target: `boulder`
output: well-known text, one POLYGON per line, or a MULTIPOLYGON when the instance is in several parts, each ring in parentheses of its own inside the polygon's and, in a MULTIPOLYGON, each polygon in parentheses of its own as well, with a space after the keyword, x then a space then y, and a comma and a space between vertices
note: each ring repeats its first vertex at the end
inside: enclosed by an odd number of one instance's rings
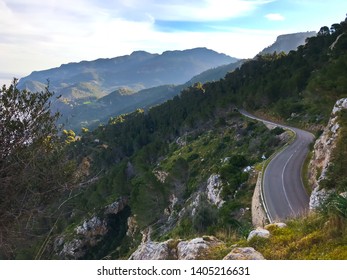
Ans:
POLYGON ((196 238, 189 241, 182 241, 178 243, 177 248, 177 256, 179 260, 193 260, 198 259, 201 254, 205 252, 212 247, 216 246, 222 243, 220 241, 214 237, 202 237, 204 238, 198 237, 200 238, 196 238))
POLYGON ((248 241, 257 236, 258 237, 265 238, 269 238, 270 236, 270 232, 267 230, 262 228, 258 228, 250 232, 248 237, 247 240, 248 241))
POLYGON ((168 241, 160 243, 151 241, 143 243, 142 243, 134 253, 130 256, 129 260, 165 260, 169 259, 170 254, 170 250, 168 245, 168 241))
POLYGON ((265 259, 262 254, 255 250, 254 248, 250 247, 236 247, 238 248, 234 248, 228 255, 223 258, 223 260, 265 260, 265 259))

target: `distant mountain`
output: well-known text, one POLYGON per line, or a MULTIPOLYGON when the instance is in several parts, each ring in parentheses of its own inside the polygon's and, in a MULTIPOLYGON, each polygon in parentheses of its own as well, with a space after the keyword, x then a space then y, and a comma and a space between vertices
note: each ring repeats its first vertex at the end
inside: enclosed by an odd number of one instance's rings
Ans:
POLYGON ((108 95, 93 101, 83 103, 74 107, 59 108, 63 115, 60 121, 63 122, 66 128, 72 129, 78 132, 83 127, 87 127, 94 130, 98 125, 107 123, 110 118, 118 115, 132 112, 139 108, 149 109, 148 108, 162 103, 170 99, 179 94, 184 87, 183 85, 178 86, 170 85, 164 85, 156 87, 142 90, 136 93, 129 91, 124 94, 124 89, 120 89, 113 92, 108 95))
POLYGON ((282 35, 278 36, 275 42, 270 46, 261 51, 260 54, 271 54, 275 52, 279 53, 283 51, 283 52, 287 53, 292 50, 296 50, 298 46, 303 45, 304 45, 307 38, 311 37, 316 36, 316 32, 312 31, 308 32, 304 32, 289 34, 282 35))
POLYGON ((217 81, 225 77, 226 73, 234 71, 237 68, 241 66, 245 61, 246 60, 239 60, 239 61, 232 63, 207 70, 195 76, 184 85, 188 86, 192 85, 198 82, 204 83, 213 81, 217 81))
POLYGON ((186 82, 194 76, 208 69, 238 61, 237 59, 205 48, 197 48, 183 51, 167 51, 160 55, 139 51, 134 52, 130 55, 107 59, 99 59, 92 61, 84 61, 77 63, 64 64, 59 67, 42 71, 35 71, 28 76, 21 79, 18 87, 36 91, 44 88, 48 79, 50 82, 50 89, 58 94, 62 94, 63 98, 68 102, 82 100, 82 103, 97 98, 104 96, 120 88, 126 87, 136 91, 147 88, 154 87, 166 84, 182 84, 186 82))
MULTIPOLYGON (((157 105, 177 95, 185 88, 193 85, 199 82, 204 83, 214 81, 218 81, 226 76, 226 74, 233 71, 242 65, 247 60, 238 60, 231 63, 211 68, 196 75, 186 82, 179 85, 165 85, 157 86, 135 92, 131 89, 124 93, 124 89, 119 89, 104 97, 92 100, 73 107, 62 107, 58 109, 66 116, 62 120, 66 126, 78 131, 82 126, 86 127, 93 128, 102 123, 106 123, 109 118, 120 114, 132 112, 138 108, 148 108, 152 106, 157 105)), ((316 32, 308 32, 304 33, 299 33, 283 35, 279 36, 274 44, 261 52, 262 53, 283 52, 288 52, 291 50, 296 50, 299 45, 304 44, 307 37, 315 36, 316 32)), ((181 67, 180 71, 185 72, 183 65, 174 60, 179 60, 183 57, 189 57, 189 53, 196 52, 196 58, 204 53, 214 56, 212 52, 205 49, 194 49, 182 52, 166 52, 161 56, 165 56, 165 63, 169 63, 168 67, 174 67, 175 64, 181 67), (202 52, 197 52, 199 50, 202 52)), ((132 55, 141 55, 142 52, 138 52, 132 55)), ((199 58, 203 61, 203 56, 199 58)))
POLYGON ((60 112, 63 112, 63 117, 61 120, 65 125, 68 128, 78 131, 83 127, 95 128, 100 124, 107 123, 109 118, 122 114, 131 112, 139 108, 149 109, 148 108, 162 103, 170 99, 179 94, 182 90, 199 82, 204 83, 212 81, 217 81, 225 77, 226 74, 233 71, 237 68, 241 66, 244 60, 239 60, 239 61, 207 70, 195 76, 186 83, 179 85, 164 85, 146 89, 135 92, 125 88, 119 89, 101 98, 84 103, 73 107, 69 106, 61 107, 59 108, 60 112))

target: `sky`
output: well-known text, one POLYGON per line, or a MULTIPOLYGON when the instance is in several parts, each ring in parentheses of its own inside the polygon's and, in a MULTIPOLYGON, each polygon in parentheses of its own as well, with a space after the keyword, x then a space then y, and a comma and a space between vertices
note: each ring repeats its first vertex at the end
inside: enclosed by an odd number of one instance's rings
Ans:
POLYGON ((19 78, 26 76, 35 71, 57 67, 65 63, 116 57, 130 54, 134 51, 141 50, 159 54, 167 50, 181 50, 199 47, 205 47, 238 58, 252 58, 260 51, 273 43, 278 35, 297 32, 318 31, 323 26, 329 26, 342 21, 346 18, 347 8, 347 0, 146 0, 0 0, 0 85, 9 84, 14 77, 19 78))

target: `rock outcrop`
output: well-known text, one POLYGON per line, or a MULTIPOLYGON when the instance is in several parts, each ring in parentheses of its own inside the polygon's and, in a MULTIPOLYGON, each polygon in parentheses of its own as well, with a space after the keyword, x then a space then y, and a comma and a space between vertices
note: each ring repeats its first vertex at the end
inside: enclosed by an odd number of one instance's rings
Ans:
POLYGON ((136 219, 136 217, 132 216, 130 217, 129 217, 127 221, 127 225, 128 229, 126 235, 132 238, 134 238, 134 237, 138 230, 138 225, 136 219))
POLYGON ((221 198, 222 186, 222 181, 220 175, 214 174, 213 174, 208 178, 207 183, 207 190, 206 188, 207 197, 210 202, 210 203, 215 205, 219 208, 222 206, 225 201, 221 198))
POLYGON ((105 220, 103 220, 96 216, 95 216, 88 220, 85 220, 82 225, 77 227, 75 231, 78 235, 82 236, 87 239, 88 239, 89 244, 93 246, 97 243, 99 235, 100 236, 102 236, 106 234, 108 230, 107 228, 107 224, 105 220))
POLYGON ((150 241, 148 242, 142 243, 134 253, 130 256, 129 260, 168 260, 170 255, 170 249, 168 245, 170 241, 162 242, 162 243, 150 241))
POLYGON ((75 228, 73 233, 68 236, 59 236, 54 242, 54 250, 60 258, 65 259, 78 259, 83 258, 89 249, 97 245, 109 231, 109 226, 107 220, 107 215, 116 215, 124 209, 127 205, 128 200, 124 197, 119 199, 111 204, 105 207, 103 214, 96 215, 90 218, 83 221, 81 225, 80 225, 75 228))
POLYGON ((166 260, 170 259, 183 260, 192 260, 199 259, 199 257, 210 249, 214 247, 222 244, 222 242, 211 236, 206 237, 200 237, 190 240, 186 241, 180 240, 169 240, 161 243, 157 242, 149 241, 141 244, 134 253, 130 256, 129 260, 166 260))
POLYGON ((314 145, 314 149, 312 158, 309 165, 309 182, 313 189, 312 193, 310 197, 310 201, 309 205, 311 210, 317 209, 326 199, 330 195, 330 191, 325 190, 320 187, 320 182, 326 178, 326 174, 329 167, 331 163, 331 156, 333 151, 336 146, 337 138, 338 140, 340 126, 338 122, 338 117, 336 114, 340 111, 347 108, 347 98, 344 98, 337 101, 332 111, 332 114, 327 126, 324 130, 322 134, 317 140, 314 145))
POLYGON ((182 241, 178 243, 177 248, 177 256, 178 260, 191 260, 198 259, 201 254, 211 248, 221 244, 221 241, 220 241, 214 237, 205 237, 201 238, 196 238, 189 241, 182 241))
POLYGON ((268 238, 270 237, 270 232, 267 230, 262 228, 258 228, 256 229, 251 231, 248 236, 247 240, 249 241, 253 238, 255 237, 268 238))
POLYGON ((265 260, 264 256, 253 248, 251 247, 236 247, 238 248, 234 248, 228 255, 223 258, 223 260, 265 260))

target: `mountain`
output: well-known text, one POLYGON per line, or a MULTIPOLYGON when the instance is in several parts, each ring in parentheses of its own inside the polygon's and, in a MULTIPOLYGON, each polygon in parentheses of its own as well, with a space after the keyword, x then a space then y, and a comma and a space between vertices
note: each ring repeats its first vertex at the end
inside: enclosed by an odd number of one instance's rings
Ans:
POLYGON ((138 108, 142 108, 147 109, 151 107, 162 103, 170 99, 179 94, 183 89, 193 85, 196 83, 204 83, 221 79, 229 72, 233 71, 237 68, 241 66, 244 60, 239 60, 239 61, 207 70, 189 80, 189 81, 181 85, 164 85, 141 90, 136 92, 122 88, 115 91, 105 96, 95 100, 88 101, 73 107, 67 106, 62 106, 58 109, 64 114, 60 121, 66 126, 64 127, 78 131, 83 127, 94 128, 100 124, 107 123, 110 118, 122 114, 128 113, 134 111, 138 108), (128 94, 123 94, 125 90, 128 94))
POLYGON ((180 92, 185 86, 163 85, 152 88, 140 90, 139 92, 133 92, 128 90, 126 95, 124 93, 124 89, 119 89, 107 95, 96 100, 91 101, 72 107, 65 106, 59 108, 63 115, 60 121, 64 124, 65 128, 74 130, 78 132, 84 127, 91 129, 95 129, 98 125, 107 123, 110 118, 113 117, 135 111, 136 109, 141 108, 147 109, 151 107, 162 103, 172 98, 180 93, 180 92))
MULTIPOLYGON (((219 80, 205 83, 196 83, 162 104, 145 111, 139 110, 114 117, 94 130, 85 130, 79 138, 71 131, 63 131, 61 139, 47 137, 31 146, 27 141, 15 155, 0 162, 0 185, 6 184, 0 204, 2 246, 0 250, 0 258, 23 259, 114 259, 139 258, 138 251, 154 252, 149 258, 182 258, 182 249, 194 244, 212 248, 196 258, 221 259, 233 249, 229 244, 236 244, 251 252, 253 248, 267 259, 347 259, 347 210, 346 187, 347 161, 347 66, 347 19, 331 29, 327 28, 307 40, 306 44, 287 54, 269 54, 245 61, 242 65, 219 80), (260 229, 258 238, 246 238, 254 232, 253 216, 261 212, 261 204, 254 204, 253 200, 259 200, 259 173, 272 155, 292 139, 293 134, 278 127, 274 129, 240 115, 237 109, 242 107, 267 119, 310 130, 320 139, 311 148, 313 159, 302 166, 303 180, 315 200, 329 195, 328 203, 306 216, 291 219, 260 229), (54 149, 57 142, 63 146, 54 149)), ((118 106, 120 100, 129 98, 132 104, 142 98, 129 89, 119 89, 110 94, 86 105, 91 106, 98 102, 102 106, 118 106)), ((146 89, 143 96, 171 91, 169 86, 155 90, 146 89)), ((261 226, 268 222, 262 219, 261 226)), ((13 126, 10 118, 8 126, 13 126)))
POLYGON ((278 36, 275 42, 271 45, 260 52, 260 54, 271 54, 275 52, 279 53, 283 51, 283 52, 287 53, 292 50, 296 50, 298 46, 306 44, 305 43, 307 38, 311 37, 316 36, 317 33, 315 31, 311 31, 309 32, 304 32, 289 34, 282 35, 278 36))
MULTIPOLYGON (((51 90, 62 96, 61 102, 55 102, 53 106, 64 115, 60 120, 66 128, 78 131, 83 127, 95 128, 98 124, 107 123, 109 118, 136 110, 138 108, 147 108, 161 103, 179 94, 181 90, 198 82, 203 83, 220 80, 228 73, 241 66, 246 60, 238 60, 205 48, 198 48, 184 51, 167 51, 161 55, 148 53, 143 51, 134 52, 130 55, 111 59, 100 59, 88 62, 70 63, 57 68, 36 72, 20 80, 19 86, 34 91, 43 90, 49 77, 51 90)), ((274 44, 277 52, 295 50, 311 32, 281 35, 274 44)))
POLYGON ((186 82, 194 76, 208 69, 237 61, 237 59, 205 48, 197 48, 193 49, 180 51, 166 51, 160 55, 141 51, 134 52, 130 55, 107 59, 99 59, 92 61, 82 61, 78 63, 72 63, 64 64, 59 67, 42 71, 35 71, 28 76, 19 80, 19 87, 33 90, 42 89, 49 79, 50 89, 64 98, 66 102, 83 100, 83 102, 104 96, 111 92, 120 88, 126 87, 136 91, 147 88, 159 86, 165 84, 181 84, 186 82))

